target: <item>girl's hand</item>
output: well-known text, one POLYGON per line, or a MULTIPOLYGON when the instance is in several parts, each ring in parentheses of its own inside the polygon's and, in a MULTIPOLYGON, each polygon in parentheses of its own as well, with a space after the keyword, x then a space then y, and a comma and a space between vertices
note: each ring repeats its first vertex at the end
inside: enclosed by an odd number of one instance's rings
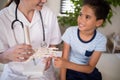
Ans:
POLYGON ((4 58, 6 62, 15 61, 19 62, 27 60, 34 52, 31 45, 22 44, 18 44, 20 45, 17 45, 13 47, 10 48, 3 53, 3 60, 4 58))
POLYGON ((55 57, 54 60, 54 66, 57 68, 65 68, 65 67, 67 64, 67 60, 64 59, 59 57, 55 57))

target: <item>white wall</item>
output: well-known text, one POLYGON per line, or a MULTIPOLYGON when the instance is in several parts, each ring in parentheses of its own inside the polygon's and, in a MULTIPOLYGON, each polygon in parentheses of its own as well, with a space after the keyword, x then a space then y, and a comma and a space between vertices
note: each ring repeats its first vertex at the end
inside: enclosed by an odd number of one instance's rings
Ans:
POLYGON ((60 11, 60 1, 62 0, 47 0, 47 4, 51 9, 54 13, 55 12, 56 15, 58 15, 60 11))

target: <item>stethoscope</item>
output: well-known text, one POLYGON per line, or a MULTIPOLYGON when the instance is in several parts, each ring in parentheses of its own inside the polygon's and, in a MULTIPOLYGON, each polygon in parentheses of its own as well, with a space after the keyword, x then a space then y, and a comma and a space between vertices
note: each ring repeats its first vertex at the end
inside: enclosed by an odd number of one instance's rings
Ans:
MULTIPOLYGON (((15 35, 14 26, 15 23, 18 22, 21 24, 22 29, 24 30, 24 28, 23 21, 22 23, 19 19, 18 21, 17 12, 18 6, 17 4, 15 11, 15 21, 14 19, 11 25, 11 27, 13 31, 13 33, 16 43, 18 43, 18 42, 15 35)), ((43 35, 43 40, 41 44, 40 43, 41 47, 47 47, 47 43, 45 41, 45 32, 43 20, 41 12, 39 11, 40 16, 42 25, 43 35)), ((24 43, 25 41, 25 32, 24 34, 24 43)), ((23 32, 24 32, 25 31, 23 31, 23 32)))

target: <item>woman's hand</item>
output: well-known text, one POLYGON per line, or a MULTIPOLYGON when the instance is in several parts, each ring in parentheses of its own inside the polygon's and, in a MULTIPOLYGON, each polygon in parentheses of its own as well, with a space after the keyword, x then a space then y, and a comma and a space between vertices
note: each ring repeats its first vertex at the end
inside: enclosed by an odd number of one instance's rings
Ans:
POLYGON ((31 45, 22 44, 18 44, 20 45, 17 45, 13 47, 10 48, 3 53, 2 52, 3 56, 3 59, 5 63, 12 61, 14 61, 21 62, 27 60, 34 52, 31 45))

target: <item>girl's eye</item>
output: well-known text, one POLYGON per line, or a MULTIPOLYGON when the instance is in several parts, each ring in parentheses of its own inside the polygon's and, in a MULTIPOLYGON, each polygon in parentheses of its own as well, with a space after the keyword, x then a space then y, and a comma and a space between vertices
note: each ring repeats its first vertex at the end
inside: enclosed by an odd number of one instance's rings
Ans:
POLYGON ((87 14, 86 19, 90 19, 90 16, 88 15, 87 14))
POLYGON ((80 12, 79 16, 81 16, 83 14, 80 12))

